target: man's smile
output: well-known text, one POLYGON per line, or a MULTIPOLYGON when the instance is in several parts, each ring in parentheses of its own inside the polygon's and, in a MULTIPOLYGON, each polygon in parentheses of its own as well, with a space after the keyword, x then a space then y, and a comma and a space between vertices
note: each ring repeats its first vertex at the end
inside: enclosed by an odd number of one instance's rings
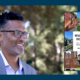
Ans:
POLYGON ((23 49, 24 49, 24 43, 18 43, 17 46, 18 48, 23 49))

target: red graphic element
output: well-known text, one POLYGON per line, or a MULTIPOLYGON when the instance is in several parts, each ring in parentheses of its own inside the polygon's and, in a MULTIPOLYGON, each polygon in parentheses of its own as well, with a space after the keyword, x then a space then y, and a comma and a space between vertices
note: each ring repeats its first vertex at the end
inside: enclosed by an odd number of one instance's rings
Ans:
POLYGON ((71 70, 72 67, 72 69, 76 68, 77 70, 77 51, 73 52, 75 51, 71 51, 71 55, 70 53, 66 53, 65 51, 65 59, 64 66, 66 70, 69 69, 71 70))
POLYGON ((65 12, 64 17, 65 15, 65 31, 69 31, 70 30, 76 26, 77 26, 77 19, 69 12, 65 12))

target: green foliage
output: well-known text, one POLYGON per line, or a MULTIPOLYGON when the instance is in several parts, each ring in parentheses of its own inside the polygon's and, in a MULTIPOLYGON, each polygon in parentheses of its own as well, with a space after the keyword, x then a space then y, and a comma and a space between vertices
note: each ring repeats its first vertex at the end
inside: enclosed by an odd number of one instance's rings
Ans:
POLYGON ((75 14, 73 13, 75 12, 71 12, 76 19, 77 19, 77 15, 75 14))
POLYGON ((77 15, 75 13, 74 17, 77 19, 77 15))
POLYGON ((80 22, 80 18, 77 18, 77 22, 80 22))
POLYGON ((76 70, 80 71, 80 66, 76 68, 78 69, 76 70))
POLYGON ((80 26, 77 26, 77 30, 80 31, 80 26))
POLYGON ((80 68, 80 65, 79 64, 76 66, 80 68))

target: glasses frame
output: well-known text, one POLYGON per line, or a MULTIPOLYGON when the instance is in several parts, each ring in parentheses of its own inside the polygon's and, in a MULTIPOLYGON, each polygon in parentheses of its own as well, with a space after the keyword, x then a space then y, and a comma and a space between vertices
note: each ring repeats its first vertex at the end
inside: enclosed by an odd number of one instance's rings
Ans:
POLYGON ((28 39, 30 34, 29 32, 21 32, 21 31, 17 30, 1 30, 0 32, 14 32, 14 36, 16 37, 16 33, 15 35, 16 31, 18 31, 22 33, 20 34, 20 36, 16 38, 20 38, 22 35, 22 34, 27 36, 26 37, 25 39, 28 39))

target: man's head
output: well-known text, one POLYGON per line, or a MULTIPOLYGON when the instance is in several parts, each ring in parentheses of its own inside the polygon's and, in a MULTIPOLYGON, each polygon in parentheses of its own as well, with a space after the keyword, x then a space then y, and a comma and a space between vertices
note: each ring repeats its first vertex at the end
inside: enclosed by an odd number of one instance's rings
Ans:
POLYGON ((1 32, 0 33, 0 37, 1 47, 3 51, 11 55, 15 55, 16 56, 24 53, 24 46, 26 42, 26 39, 25 34, 27 34, 25 28, 23 21, 24 19, 20 14, 16 13, 11 11, 12 12, 7 13, 7 12, 1 14, 3 15, 0 15, 0 28, 1 32))

